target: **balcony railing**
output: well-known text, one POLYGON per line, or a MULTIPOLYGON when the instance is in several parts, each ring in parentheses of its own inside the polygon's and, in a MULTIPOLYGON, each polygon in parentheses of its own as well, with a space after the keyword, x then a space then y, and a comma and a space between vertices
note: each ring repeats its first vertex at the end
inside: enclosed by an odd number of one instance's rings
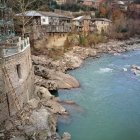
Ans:
POLYGON ((67 32, 71 32, 71 26, 69 25, 50 25, 46 26, 43 26, 42 28, 45 32, 50 33, 60 33, 67 32))
POLYGON ((6 57, 14 55, 23 51, 28 47, 30 47, 30 45, 29 38, 26 38, 22 40, 21 37, 14 37, 16 38, 9 39, 5 41, 0 42, 0 47, 1 45, 0 51, 1 55, 0 53, 0 57, 6 57))

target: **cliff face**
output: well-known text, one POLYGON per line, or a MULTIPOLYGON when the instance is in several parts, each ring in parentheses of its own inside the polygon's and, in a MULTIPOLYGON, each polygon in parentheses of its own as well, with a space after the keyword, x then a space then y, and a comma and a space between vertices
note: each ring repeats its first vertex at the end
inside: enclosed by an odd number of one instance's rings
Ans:
POLYGON ((57 118, 59 113, 59 115, 63 114, 67 115, 68 114, 63 106, 60 105, 55 97, 50 94, 44 87, 38 87, 36 94, 36 98, 31 99, 24 107, 22 110, 18 111, 16 115, 13 116, 8 119, 2 124, 0 126, 0 139, 5 140, 18 140, 16 139, 23 140, 27 139, 46 140, 61 140, 62 138, 58 135, 56 131, 57 125, 57 118))

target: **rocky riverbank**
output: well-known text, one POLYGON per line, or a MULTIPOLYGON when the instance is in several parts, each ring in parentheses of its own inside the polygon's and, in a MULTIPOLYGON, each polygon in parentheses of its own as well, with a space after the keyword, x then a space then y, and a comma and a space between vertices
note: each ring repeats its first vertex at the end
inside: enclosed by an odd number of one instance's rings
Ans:
MULTIPOLYGON (((51 90, 66 89, 76 88, 80 86, 79 82, 73 77, 68 74, 66 74, 67 70, 72 70, 81 66, 84 60, 89 57, 97 58, 101 56, 101 54, 106 53, 117 55, 120 53, 136 49, 136 44, 140 43, 140 39, 136 38, 138 39, 134 38, 136 39, 132 39, 124 41, 115 41, 113 40, 106 43, 99 44, 95 46, 92 46, 89 48, 77 46, 75 46, 65 53, 64 54, 60 59, 54 60, 45 56, 42 55, 38 56, 32 56, 33 63, 35 67, 35 73, 36 77, 35 81, 35 85, 44 87, 51 91, 51 90)), ((71 101, 67 103, 72 103, 72 101, 71 101)), ((60 103, 61 103, 61 101, 57 102, 60 103)))
POLYGON ((126 52, 127 51, 136 49, 135 43, 136 44, 140 43, 140 39, 139 38, 135 39, 132 38, 132 39, 124 41, 115 41, 113 40, 106 43, 99 44, 95 46, 91 46, 90 48, 85 47, 75 46, 65 53, 64 54, 60 59, 56 60, 54 60, 43 55, 37 56, 32 56, 33 63, 35 67, 35 72, 36 78, 35 83, 36 85, 40 85, 47 88, 48 90, 67 89, 75 88, 80 86, 79 82, 73 77, 67 74, 66 75, 67 70, 71 70, 80 67, 83 62, 83 60, 89 57, 92 57, 97 58, 101 56, 101 54, 106 53, 117 55, 122 52, 126 52))
POLYGON ((69 133, 65 132, 64 133, 63 137, 60 137, 58 133, 57 132, 57 119, 58 115, 68 115, 68 113, 63 106, 59 103, 59 99, 50 94, 50 92, 46 88, 38 86, 36 86, 36 88, 34 96, 23 108, 23 109, 17 112, 16 115, 12 116, 7 120, 1 124, 0 129, 0 140, 70 140, 70 136, 71 137, 69 133))

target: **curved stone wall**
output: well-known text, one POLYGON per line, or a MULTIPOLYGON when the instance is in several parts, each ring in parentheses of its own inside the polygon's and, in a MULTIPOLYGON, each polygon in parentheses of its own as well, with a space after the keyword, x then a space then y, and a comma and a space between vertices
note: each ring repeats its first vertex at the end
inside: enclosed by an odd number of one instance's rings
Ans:
POLYGON ((1 64, 0 73, 0 77, 4 76, 3 77, 2 81, 1 79, 0 87, 4 87, 0 90, 0 100, 1 98, 0 107, 0 122, 4 120, 6 116, 13 115, 17 112, 17 104, 21 109, 26 102, 30 99, 32 92, 33 94, 34 89, 33 85, 34 79, 33 69, 32 64, 30 51, 30 47, 28 47, 23 51, 14 55, 0 59, 1 64))

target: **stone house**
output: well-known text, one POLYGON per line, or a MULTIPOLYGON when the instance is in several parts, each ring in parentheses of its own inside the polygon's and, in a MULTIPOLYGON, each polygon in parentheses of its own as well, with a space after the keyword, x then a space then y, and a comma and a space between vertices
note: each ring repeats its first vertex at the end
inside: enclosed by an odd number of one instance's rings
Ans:
POLYGON ((127 3, 126 3, 123 1, 115 1, 115 0, 111 2, 111 8, 114 9, 119 9, 124 12, 126 12, 128 8, 127 3))
MULTIPOLYGON (((71 32, 71 25, 72 17, 67 16, 59 14, 57 14, 53 12, 34 11, 28 11, 24 13, 24 16, 28 19, 29 19, 29 24, 28 24, 31 28, 32 26, 32 31, 31 31, 33 35, 34 40, 35 39, 39 39, 38 38, 46 35, 46 34, 50 35, 59 34, 67 33, 71 32)), ((21 13, 16 15, 19 17, 21 17, 23 14, 21 13)))
POLYGON ((96 26, 97 30, 98 33, 107 32, 112 23, 112 21, 108 19, 104 18, 94 18, 93 20, 92 18, 92 23, 96 26))
MULTIPOLYGON (((8 18, 7 20, 4 14, 2 19, 1 17, 2 22, 3 21, 0 25, 1 32, 0 49, 0 123, 9 117, 15 114, 18 110, 22 109, 23 105, 27 103, 31 96, 34 91, 33 80, 34 77, 30 51, 30 47, 29 38, 27 38, 21 39, 21 37, 15 36, 13 34, 13 24, 12 19, 8 23, 8 18), (7 26, 5 27, 3 32, 3 26, 7 26)), ((1 15, 6 12, 8 8, 6 6, 4 2, 0 4, 0 11, 4 12, 0 14, 1 15)), ((11 18, 10 13, 6 15, 8 15, 11 18)))
POLYGON ((133 2, 129 4, 128 7, 128 13, 130 16, 131 17, 135 19, 140 19, 140 4, 139 3, 135 3, 133 2))
POLYGON ((89 16, 80 16, 78 17, 73 19, 73 30, 76 30, 78 32, 83 32, 88 33, 89 32, 93 32, 95 28, 94 24, 92 24, 91 19, 91 17, 89 16))

